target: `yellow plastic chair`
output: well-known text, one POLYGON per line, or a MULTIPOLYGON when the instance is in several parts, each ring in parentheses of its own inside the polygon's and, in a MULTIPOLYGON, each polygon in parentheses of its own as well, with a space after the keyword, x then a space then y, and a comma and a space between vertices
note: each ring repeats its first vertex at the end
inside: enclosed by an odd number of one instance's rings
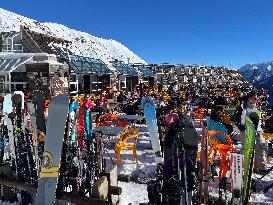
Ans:
POLYGON ((121 157, 120 159, 120 154, 122 150, 133 150, 133 158, 137 163, 137 161, 136 142, 138 141, 138 137, 139 131, 136 129, 130 129, 125 131, 120 135, 119 140, 120 141, 115 144, 116 152, 116 160, 118 165, 120 165, 121 157), (126 142, 130 139, 132 139, 135 141, 131 142, 126 142))
POLYGON ((273 134, 269 133, 262 133, 263 138, 267 140, 272 139, 273 138, 273 134))

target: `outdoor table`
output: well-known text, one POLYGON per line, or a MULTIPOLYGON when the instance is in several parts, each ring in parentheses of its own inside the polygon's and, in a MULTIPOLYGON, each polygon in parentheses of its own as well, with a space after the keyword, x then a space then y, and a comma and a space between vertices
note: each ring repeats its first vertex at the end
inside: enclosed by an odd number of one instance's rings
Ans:
POLYGON ((195 105, 189 105, 188 108, 191 109, 197 109, 199 107, 195 105))
POLYGON ((116 104, 123 105, 127 105, 129 103, 127 102, 116 102, 116 104))
POLYGON ((236 111, 236 108, 225 108, 226 111, 236 111))
POLYGON ((114 136, 116 136, 123 132, 125 129, 125 127, 121 127, 105 126, 100 126, 96 127, 93 131, 95 134, 95 132, 99 132, 103 135, 114 136))
POLYGON ((122 119, 124 119, 130 121, 141 121, 144 117, 145 116, 131 115, 123 115, 119 118, 122 119))

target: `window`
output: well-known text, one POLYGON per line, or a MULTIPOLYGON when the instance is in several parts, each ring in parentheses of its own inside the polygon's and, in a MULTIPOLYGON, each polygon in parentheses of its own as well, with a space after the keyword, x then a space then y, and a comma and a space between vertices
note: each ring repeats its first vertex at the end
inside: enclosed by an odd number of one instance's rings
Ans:
POLYGON ((11 81, 14 82, 26 82, 27 81, 26 78, 26 73, 20 72, 12 72, 11 75, 11 81))
POLYGON ((23 85, 21 84, 16 84, 16 86, 15 86, 17 91, 23 91, 23 85))
POLYGON ((20 50, 21 52, 22 48, 22 45, 14 45, 14 49, 12 50, 18 50, 16 51, 20 50))
POLYGON ((0 76, 0 93, 5 93, 5 83, 4 85, 5 81, 5 76, 0 76))
POLYGON ((70 92, 78 91, 77 90, 77 85, 75 84, 70 84, 70 92))
POLYGON ((70 75, 70 82, 76 82, 76 75, 70 75))
POLYGON ((0 76, 0 83, 4 83, 5 81, 5 76, 0 76))
POLYGON ((5 44, 6 45, 10 43, 11 45, 11 39, 6 39, 8 38, 4 39, 3 40, 3 44, 5 44))
POLYGON ((4 93, 4 84, 0 84, 0 93, 4 93))
POLYGON ((96 75, 92 75, 91 78, 91 82, 93 83, 97 83, 98 81, 98 77, 96 75))

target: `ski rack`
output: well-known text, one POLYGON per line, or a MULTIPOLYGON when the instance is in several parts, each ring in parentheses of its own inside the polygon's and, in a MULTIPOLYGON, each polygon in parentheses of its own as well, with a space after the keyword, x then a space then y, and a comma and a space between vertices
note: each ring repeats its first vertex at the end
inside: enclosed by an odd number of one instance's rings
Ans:
MULTIPOLYGON (((88 182, 91 186, 81 192, 67 192, 67 183, 62 184, 60 189, 57 188, 56 195, 56 204, 64 204, 60 201, 65 201, 78 204, 80 201, 82 205, 89 204, 95 204, 93 205, 102 204, 118 204, 119 200, 118 195, 121 195, 122 189, 118 186, 118 182, 117 165, 101 173, 96 173, 96 179, 90 181, 84 178, 87 185, 88 182), (90 197, 84 196, 88 192, 90 197)), ((21 195, 22 204, 28 204, 32 201, 34 201, 37 190, 37 182, 36 175, 29 178, 26 178, 19 181, 13 173, 16 166, 10 163, 8 159, 6 162, 0 165, 0 195, 1 193, 1 187, 3 187, 14 196, 3 195, 6 197, 6 201, 10 197, 10 200, 17 199, 16 193, 21 195)), ((25 113, 19 111, 22 115, 19 122, 23 123, 22 128, 30 129, 29 130, 31 133, 31 126, 22 120, 25 116, 24 115, 31 115, 28 109, 25 113)), ((61 177, 65 171, 60 165, 60 172, 59 179, 64 179, 66 183, 77 178, 70 176, 63 178, 61 177)), ((66 140, 69 129, 67 124, 65 128, 64 139, 66 140)), ((31 167, 32 170, 36 168, 32 165, 26 163, 25 171, 31 167)), ((90 118, 89 124, 84 126, 90 126, 90 131, 92 135, 92 122, 90 118)), ((26 138, 30 136, 28 136, 28 132, 24 132, 22 137, 26 138)), ((35 146, 32 142, 28 142, 28 145, 35 146)), ((65 150, 61 151, 65 153, 71 150, 65 150)), ((12 108, 11 111, 4 114, 6 115, 12 112, 12 108)), ((32 122, 36 124, 36 120, 32 122)), ((40 105, 42 108, 45 105, 40 105)), ((21 150, 21 147, 16 148, 21 150)), ((33 153, 33 146, 31 150, 33 153)), ((7 138, 7 134, 4 136, 7 138)), ((84 111, 87 109, 85 107, 84 111)), ((31 103, 31 100, 28 101, 31 103)), ((94 152, 94 156, 96 155, 94 152)), ((21 131, 22 129, 18 130, 21 131)))
MULTIPOLYGON (((98 199, 89 197, 76 195, 69 192, 62 192, 57 194, 56 203, 57 205, 63 203, 63 201, 77 204, 80 200, 81 204, 82 205, 104 205, 117 204, 117 200, 112 199, 118 197, 116 196, 121 194, 122 190, 120 187, 112 185, 110 184, 116 184, 117 186, 117 167, 115 166, 110 168, 107 170, 109 171, 104 174, 107 178, 108 181, 110 185, 108 187, 108 201, 98 199)), ((19 191, 23 191, 27 192, 31 194, 35 194, 37 191, 37 186, 23 182, 17 181, 13 179, 5 177, 0 177, 0 186, 4 186, 12 188, 19 191)))

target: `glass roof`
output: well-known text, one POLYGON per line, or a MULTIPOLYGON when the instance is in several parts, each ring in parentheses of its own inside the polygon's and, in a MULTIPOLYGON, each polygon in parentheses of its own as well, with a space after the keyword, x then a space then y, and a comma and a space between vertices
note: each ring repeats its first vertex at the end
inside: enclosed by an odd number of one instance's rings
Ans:
POLYGON ((148 77, 155 77, 155 75, 150 69, 145 67, 146 66, 142 66, 138 68, 138 70, 141 76, 148 77))
POLYGON ((20 32, 12 31, 10 32, 2 32, 2 37, 5 38, 12 38, 17 35, 21 33, 20 32))
POLYGON ((20 57, 22 58, 10 59, 6 59, 0 58, 0 71, 8 72, 12 70, 16 69, 16 67, 25 62, 32 57, 20 57))
POLYGON ((114 62, 112 63, 115 68, 116 68, 119 73, 119 74, 133 76, 138 76, 138 73, 136 69, 130 65, 128 64, 124 64, 120 62, 114 62))
POLYGON ((104 74, 109 74, 113 73, 111 71, 103 61, 101 60, 88 57, 81 56, 72 54, 71 53, 70 51, 66 52, 62 50, 64 49, 54 47, 56 48, 53 49, 57 56, 58 56, 65 60, 69 65, 72 70, 76 73, 85 73, 104 74), (69 55, 66 54, 69 53, 69 55))

